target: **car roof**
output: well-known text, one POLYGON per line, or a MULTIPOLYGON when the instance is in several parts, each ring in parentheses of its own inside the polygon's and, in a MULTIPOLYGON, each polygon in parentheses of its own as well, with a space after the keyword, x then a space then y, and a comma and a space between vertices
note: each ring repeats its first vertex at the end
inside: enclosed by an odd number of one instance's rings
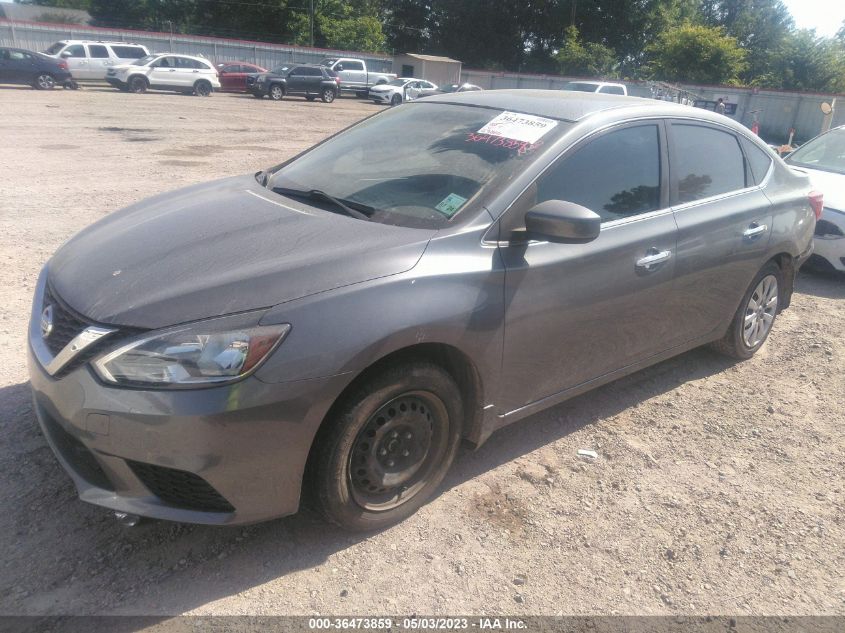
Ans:
POLYGON ((695 110, 688 106, 645 98, 597 93, 582 93, 557 90, 507 89, 452 93, 429 97, 425 101, 431 103, 452 103, 509 110, 572 122, 582 119, 591 114, 612 109, 631 107, 652 107, 658 116, 669 110, 671 115, 677 115, 681 111, 696 117, 705 112, 699 109, 695 110))

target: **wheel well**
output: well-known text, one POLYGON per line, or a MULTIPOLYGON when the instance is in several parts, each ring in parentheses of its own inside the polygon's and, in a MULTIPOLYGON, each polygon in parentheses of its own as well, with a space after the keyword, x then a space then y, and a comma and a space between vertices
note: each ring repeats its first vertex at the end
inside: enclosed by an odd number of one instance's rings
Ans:
POLYGON ((394 364, 417 361, 426 361, 437 365, 449 373, 457 384, 463 398, 464 420, 463 437, 471 440, 478 436, 482 419, 481 407, 483 388, 477 369, 470 359, 461 351, 450 345, 435 343, 422 343, 399 349, 377 360, 362 371, 353 379, 336 399, 329 410, 321 425, 334 414, 335 410, 343 404, 344 400, 357 390, 359 386, 373 375, 394 364))
POLYGON ((286 85, 280 82, 272 82, 269 87, 269 89, 271 89, 276 86, 280 87, 282 91, 283 94, 286 94, 286 85))
POLYGON ((143 80, 148 86, 149 84, 149 79, 145 76, 141 74, 134 74, 127 78, 126 82, 127 84, 131 84, 135 79, 139 78, 143 80))
POLYGON ((771 259, 781 270, 783 274, 783 279, 785 287, 782 295, 783 299, 778 311, 788 308, 791 302, 794 286, 794 281, 796 272, 794 263, 794 259, 789 253, 780 253, 771 259))

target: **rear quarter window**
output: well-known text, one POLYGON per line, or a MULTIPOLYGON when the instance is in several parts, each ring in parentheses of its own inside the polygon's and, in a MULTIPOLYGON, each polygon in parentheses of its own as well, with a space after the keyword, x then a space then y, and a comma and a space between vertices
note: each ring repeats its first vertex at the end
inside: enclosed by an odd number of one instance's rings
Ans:
POLYGON ((132 60, 139 59, 147 55, 143 48, 135 46, 111 46, 112 50, 116 57, 123 59, 130 59, 132 60))
POLYGON ((772 164, 772 158, 767 151, 762 149, 754 143, 744 138, 741 140, 749 165, 754 183, 759 184, 764 180, 772 164))

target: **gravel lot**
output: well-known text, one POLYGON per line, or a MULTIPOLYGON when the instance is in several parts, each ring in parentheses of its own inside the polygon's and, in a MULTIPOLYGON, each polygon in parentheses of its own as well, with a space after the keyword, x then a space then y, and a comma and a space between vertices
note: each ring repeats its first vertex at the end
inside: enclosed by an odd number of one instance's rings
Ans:
POLYGON ((0 613, 9 614, 448 614, 821 614, 845 614, 845 434, 845 281, 802 274, 792 308, 780 316, 770 341, 753 360, 736 364, 705 350, 693 351, 535 416, 497 434, 477 452, 463 450, 440 495, 409 520, 380 534, 352 537, 322 523, 309 513, 246 528, 214 528, 155 522, 124 529, 106 511, 80 502, 39 432, 30 405, 25 364, 25 332, 32 290, 40 267, 64 240, 102 215, 144 197, 187 184, 265 168, 379 108, 348 97, 329 105, 291 98, 280 103, 221 93, 207 99, 168 94, 132 95, 94 87, 77 92, 0 88, 0 399, 0 613), (588 463, 575 456, 579 447, 597 450, 599 459, 588 463))

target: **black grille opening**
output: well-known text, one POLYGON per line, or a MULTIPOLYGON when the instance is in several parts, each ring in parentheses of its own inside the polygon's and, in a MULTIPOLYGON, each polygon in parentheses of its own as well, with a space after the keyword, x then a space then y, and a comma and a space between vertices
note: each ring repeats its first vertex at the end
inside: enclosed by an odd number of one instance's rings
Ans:
MULTIPOLYGON (((53 306, 53 330, 45 341, 54 357, 65 348, 69 342, 87 327, 98 325, 105 327, 115 327, 97 323, 87 319, 73 310, 63 302, 48 284, 45 288, 42 307, 53 306)), ((138 328, 122 327, 102 338, 86 348, 61 369, 54 377, 60 378, 91 360, 119 338, 124 338, 138 334, 146 330, 138 328)))
POLYGON ((185 471, 127 460, 129 466, 135 474, 149 490, 163 501, 171 505, 181 508, 213 512, 234 512, 234 507, 208 483, 198 475, 185 471))
POLYGON ((75 473, 90 484, 103 489, 112 491, 114 488, 94 456, 82 443, 46 414, 43 414, 45 426, 56 449, 69 464, 75 473))

